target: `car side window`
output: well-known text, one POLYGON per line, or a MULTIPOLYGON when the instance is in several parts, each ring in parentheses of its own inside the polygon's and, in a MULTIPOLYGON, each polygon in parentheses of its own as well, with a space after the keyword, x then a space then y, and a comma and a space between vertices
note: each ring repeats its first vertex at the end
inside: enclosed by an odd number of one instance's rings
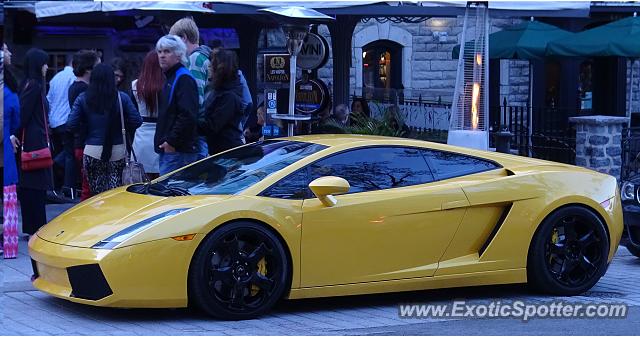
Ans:
POLYGON ((309 181, 306 166, 285 177, 280 180, 260 195, 267 197, 283 199, 301 200, 309 197, 310 190, 308 188, 309 181))
POLYGON ((351 187, 348 193, 355 193, 415 185, 432 182, 434 178, 419 149, 403 147, 371 147, 351 150, 318 161, 309 165, 309 171, 310 181, 325 176, 336 176, 346 179, 351 187))
POLYGON ((430 166, 435 177, 439 180, 447 179, 486 171, 495 169, 501 167, 493 162, 478 158, 444 151, 432 150, 424 150, 422 151, 430 166))

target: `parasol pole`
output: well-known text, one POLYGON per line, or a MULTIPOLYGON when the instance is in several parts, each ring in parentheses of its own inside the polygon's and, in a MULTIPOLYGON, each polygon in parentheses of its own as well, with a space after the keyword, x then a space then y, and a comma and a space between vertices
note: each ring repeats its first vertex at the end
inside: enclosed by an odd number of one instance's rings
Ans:
POLYGON ((528 156, 532 158, 532 138, 533 118, 532 119, 533 112, 533 78, 532 73, 533 69, 531 60, 529 60, 529 100, 528 123, 528 156))
POLYGON ((628 119, 627 124, 628 132, 630 127, 631 122, 632 102, 633 86, 634 70, 634 66, 636 59, 631 57, 630 61, 630 65, 631 69, 630 72, 629 93, 628 106, 627 113, 626 115, 628 119))
MULTIPOLYGON (((532 116, 533 112, 533 75, 532 73, 533 69, 531 60, 529 60, 529 100, 528 123, 528 156, 532 158, 532 136, 533 120, 532 116)), ((534 22, 534 18, 532 15, 530 18, 530 22, 534 22)))

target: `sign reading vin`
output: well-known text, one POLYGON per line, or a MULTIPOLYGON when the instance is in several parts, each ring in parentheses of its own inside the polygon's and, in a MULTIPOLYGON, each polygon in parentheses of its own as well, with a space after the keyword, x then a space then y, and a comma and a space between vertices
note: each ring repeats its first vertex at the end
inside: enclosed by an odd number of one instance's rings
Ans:
POLYGON ((323 66, 328 61, 328 50, 329 48, 326 39, 318 34, 308 33, 305 39, 297 59, 296 65, 305 70, 314 70, 323 66))

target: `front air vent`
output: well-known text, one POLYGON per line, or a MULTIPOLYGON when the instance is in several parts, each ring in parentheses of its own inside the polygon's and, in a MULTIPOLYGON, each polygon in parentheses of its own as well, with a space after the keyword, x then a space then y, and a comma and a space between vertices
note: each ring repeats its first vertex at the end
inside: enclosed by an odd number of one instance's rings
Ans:
POLYGON ((39 277, 39 274, 37 266, 37 262, 35 260, 31 259, 31 264, 33 273, 32 278, 33 281, 39 277))
POLYGON ((110 295, 113 293, 98 264, 90 264, 88 265, 84 265, 69 267, 68 266, 67 271, 72 290, 71 296, 73 297, 90 300, 98 300, 110 295))

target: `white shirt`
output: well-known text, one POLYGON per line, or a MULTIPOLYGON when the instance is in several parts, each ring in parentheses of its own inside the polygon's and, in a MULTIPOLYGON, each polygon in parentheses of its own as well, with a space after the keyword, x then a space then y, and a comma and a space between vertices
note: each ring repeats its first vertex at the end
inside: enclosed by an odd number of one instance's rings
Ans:
POLYGON ((72 85, 76 78, 73 72, 73 68, 67 65, 63 70, 57 73, 50 82, 50 88, 47 97, 50 109, 49 112, 49 123, 51 128, 55 128, 66 123, 70 112, 68 93, 69 87, 72 85))
MULTIPOLYGON (((151 114, 145 103, 144 99, 138 95, 137 86, 138 79, 137 79, 133 81, 132 80, 131 86, 132 92, 136 101, 138 105, 138 111, 142 117, 151 117, 151 114)), ((157 112, 156 110, 156 114, 157 116, 157 112)))

